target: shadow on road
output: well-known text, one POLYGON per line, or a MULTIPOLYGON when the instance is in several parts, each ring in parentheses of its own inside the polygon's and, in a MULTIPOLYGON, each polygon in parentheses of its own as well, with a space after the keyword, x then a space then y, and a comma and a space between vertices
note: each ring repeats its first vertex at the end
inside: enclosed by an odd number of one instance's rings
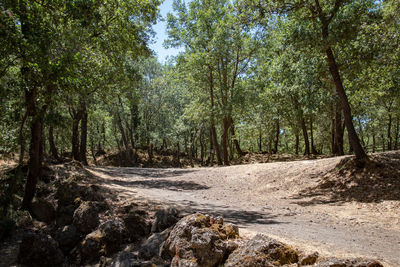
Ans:
POLYGON ((177 204, 184 207, 183 210, 186 213, 191 214, 195 212, 198 212, 215 216, 219 216, 223 217, 225 221, 240 225, 244 227, 256 224, 260 224, 264 225, 271 224, 282 224, 287 222, 281 222, 274 220, 277 216, 269 213, 248 210, 234 209, 230 207, 223 205, 214 205, 212 204, 202 205, 193 201, 180 201, 178 202, 170 201, 170 204, 177 204))
POLYGON ((195 190, 205 190, 210 188, 207 186, 192 182, 182 181, 180 180, 174 181, 162 179, 142 180, 138 180, 130 181, 114 179, 105 179, 103 183, 111 185, 113 184, 126 187, 152 188, 172 190, 172 191, 195 190))
POLYGON ((113 177, 132 178, 164 178, 181 176, 190 173, 195 172, 198 170, 176 169, 157 169, 145 168, 123 167, 118 168, 114 167, 92 167, 88 168, 99 173, 113 177))

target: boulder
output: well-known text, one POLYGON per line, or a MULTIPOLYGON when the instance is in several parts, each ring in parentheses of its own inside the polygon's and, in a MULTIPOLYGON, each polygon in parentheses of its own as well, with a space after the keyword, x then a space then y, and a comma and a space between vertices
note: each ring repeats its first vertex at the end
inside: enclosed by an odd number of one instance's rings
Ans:
POLYGON ((138 210, 132 209, 126 214, 122 216, 123 221, 127 230, 128 230, 129 236, 132 241, 135 241, 139 239, 144 237, 150 233, 151 228, 151 224, 147 217, 148 215, 147 211, 142 210, 138 210))
POLYGON ((54 206, 50 201, 43 199, 37 199, 33 201, 31 205, 31 209, 33 217, 43 222, 50 223, 55 219, 56 211, 54 206))
POLYGON ((258 234, 247 242, 242 246, 241 246, 230 254, 224 266, 246 266, 250 267, 277 266, 281 266, 287 264, 293 264, 298 262, 298 255, 297 251, 286 245, 280 242, 270 238, 263 235, 258 234))
POLYGON ((167 229, 160 233, 155 233, 150 236, 144 243, 142 243, 138 253, 139 258, 146 260, 150 260, 154 257, 162 257, 163 251, 163 246, 165 241, 168 237, 171 231, 171 229, 167 229))
POLYGON ((75 211, 75 207, 74 205, 70 205, 64 206, 59 205, 56 212, 56 222, 57 226, 63 226, 72 224, 73 220, 73 216, 75 211))
POLYGON ((179 212, 176 208, 170 207, 169 208, 156 211, 155 216, 155 220, 152 226, 151 231, 152 232, 161 232, 166 229, 172 226, 178 222, 180 218, 179 217, 179 212))
MULTIPOLYGON (((214 218, 207 215, 199 214, 192 214, 181 219, 172 230, 168 238, 165 242, 164 247, 171 257, 174 257, 171 263, 171 266, 216 266, 222 263, 227 251, 227 243, 222 236, 225 234, 218 232, 225 227, 221 218, 214 218)), ((226 233, 224 238, 227 238, 226 233)))
POLYGON ((105 222, 100 225, 97 230, 87 235, 81 244, 80 249, 80 259, 81 263, 87 263, 92 262, 98 260, 102 256, 109 256, 118 251, 122 244, 126 235, 127 231, 121 221, 117 219, 113 219, 105 222))
POLYGON ((160 262, 145 261, 138 259, 134 253, 127 251, 122 251, 106 262, 103 266, 118 267, 142 267, 169 266, 169 264, 160 262))
POLYGON ((18 258, 19 263, 29 266, 61 266, 64 261, 64 256, 60 249, 58 248, 57 243, 51 236, 43 233, 37 232, 28 232, 23 235, 20 247, 18 258))
POLYGON ((319 253, 317 252, 313 252, 315 253, 299 255, 299 263, 301 266, 306 265, 311 265, 315 264, 319 257, 319 253))
POLYGON ((68 226, 59 227, 55 233, 54 238, 58 243, 60 248, 64 253, 65 255, 69 253, 79 242, 81 238, 81 235, 74 225, 66 225, 68 226))
POLYGON ((93 232, 89 234, 88 234, 82 242, 79 248, 79 253, 80 259, 77 261, 81 263, 81 264, 93 262, 98 260, 101 256, 105 254, 105 252, 102 246, 103 246, 103 235, 101 231, 97 230, 93 232))
POLYGON ((56 195, 55 195, 58 200, 58 204, 59 206, 63 206, 74 205, 75 203, 75 199, 79 198, 81 194, 82 190, 82 186, 80 186, 72 177, 67 180, 61 183, 57 188, 56 195))
POLYGON ((105 255, 109 256, 110 255, 115 252, 119 250, 121 245, 125 240, 124 240, 127 236, 128 233, 123 222, 121 220, 117 219, 113 219, 106 221, 100 225, 98 229, 101 231, 102 235, 103 236, 102 241, 104 244, 103 248, 104 248, 105 255))
POLYGON ((95 203, 91 202, 83 202, 75 211, 73 215, 73 223, 81 233, 89 233, 96 228, 99 224, 99 208, 95 203))

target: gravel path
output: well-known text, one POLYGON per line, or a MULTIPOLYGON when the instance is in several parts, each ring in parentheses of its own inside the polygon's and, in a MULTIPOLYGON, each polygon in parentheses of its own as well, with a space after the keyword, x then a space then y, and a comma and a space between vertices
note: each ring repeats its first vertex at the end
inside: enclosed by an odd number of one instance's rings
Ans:
POLYGON ((400 266, 400 202, 386 200, 376 203, 349 202, 333 199, 328 195, 304 195, 305 190, 312 193, 313 187, 317 186, 325 172, 333 169, 342 158, 325 159, 257 164, 222 167, 178 169, 152 169, 109 167, 93 167, 88 170, 99 177, 100 183, 116 192, 121 200, 137 198, 177 205, 189 212, 200 211, 222 216, 227 220, 239 225, 246 236, 261 232, 303 249, 311 251, 318 250, 322 255, 349 256, 360 256, 377 259, 389 266, 400 266))

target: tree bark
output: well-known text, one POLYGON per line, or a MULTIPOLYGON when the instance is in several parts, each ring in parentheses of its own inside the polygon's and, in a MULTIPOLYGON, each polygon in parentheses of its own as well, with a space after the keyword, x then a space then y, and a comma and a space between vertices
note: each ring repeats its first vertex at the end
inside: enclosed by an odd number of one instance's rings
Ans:
POLYGON ((399 137, 400 117, 397 117, 396 124, 395 135, 394 150, 397 150, 398 148, 398 139, 399 137))
POLYGON ((41 157, 40 153, 41 147, 42 130, 41 119, 39 114, 35 114, 31 126, 31 137, 29 153, 28 170, 27 181, 25 187, 25 191, 23 200, 22 205, 22 209, 31 211, 31 203, 35 194, 37 181, 41 171, 41 160, 40 162, 41 157))
POLYGON ((73 121, 72 128, 72 158, 79 161, 80 156, 79 145, 79 125, 81 118, 81 112, 77 111, 73 111, 72 116, 73 121))
POLYGON ((314 155, 320 154, 316 151, 314 144, 313 128, 313 119, 311 114, 310 116, 310 132, 311 148, 311 153, 314 155))
POLYGON ((26 111, 21 122, 20 128, 19 131, 19 136, 18 138, 20 146, 20 151, 19 160, 18 162, 20 166, 24 163, 23 162, 25 154, 25 141, 23 132, 26 120, 28 116, 28 112, 26 111))
POLYGON ((297 132, 295 135, 295 154, 298 155, 299 153, 299 135, 297 132))
POLYGON ((234 124, 232 117, 230 117, 230 122, 231 126, 230 124, 231 133, 235 147, 236 150, 239 156, 242 156, 243 155, 243 151, 241 150, 240 145, 237 138, 236 139, 234 124))
POLYGON ((388 139, 387 146, 388 151, 392 150, 392 138, 391 134, 392 122, 392 118, 391 111, 389 111, 388 118, 387 136, 388 139))
POLYGON ((350 146, 352 147, 355 154, 356 159, 362 161, 368 160, 368 157, 361 145, 360 141, 354 127, 353 123, 353 119, 350 106, 342 82, 336 62, 334 57, 333 52, 329 45, 325 50, 330 71, 333 78, 334 84, 335 82, 336 91, 339 97, 344 115, 345 123, 348 133, 350 146))
POLYGON ((214 145, 213 138, 213 133, 211 125, 210 128, 210 132, 209 130, 210 134, 209 139, 210 143, 209 158, 209 162, 210 166, 213 166, 214 162, 214 148, 213 143, 214 145))
POLYGON ((279 153, 278 152, 279 139, 280 131, 280 123, 279 118, 275 120, 275 128, 274 145, 273 154, 279 153))
POLYGON ((80 145, 80 156, 79 158, 81 162, 85 165, 88 165, 86 153, 87 151, 87 131, 88 115, 87 111, 86 104, 83 100, 82 102, 81 107, 81 126, 80 145))
POLYGON ((304 155, 310 155, 310 148, 308 136, 306 125, 304 117, 302 117, 301 121, 301 125, 303 134, 304 142, 305 146, 304 155))
POLYGON ((230 119, 228 118, 224 118, 223 121, 223 126, 222 143, 221 141, 223 152, 223 157, 224 165, 229 166, 229 162, 228 147, 228 138, 230 123, 230 119))
POLYGON ((342 112, 339 100, 337 100, 336 103, 335 122, 335 154, 338 155, 344 155, 344 128, 342 125, 342 112))

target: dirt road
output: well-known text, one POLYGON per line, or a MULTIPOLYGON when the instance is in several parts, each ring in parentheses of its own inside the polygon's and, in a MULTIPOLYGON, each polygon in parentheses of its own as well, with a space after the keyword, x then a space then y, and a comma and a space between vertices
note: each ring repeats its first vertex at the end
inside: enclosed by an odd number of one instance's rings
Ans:
POLYGON ((93 167, 89 170, 97 176, 102 184, 115 191, 121 200, 139 198, 179 205, 189 212, 199 211, 222 216, 227 220, 240 225, 242 233, 249 235, 261 232, 303 249, 312 251, 316 250, 323 255, 348 256, 361 256, 380 260, 388 266, 400 266, 400 203, 396 200, 384 200, 373 203, 340 200, 329 195, 314 193, 313 189, 321 180, 324 173, 335 168, 341 158, 257 164, 222 167, 178 169, 153 169, 106 167, 93 167))

